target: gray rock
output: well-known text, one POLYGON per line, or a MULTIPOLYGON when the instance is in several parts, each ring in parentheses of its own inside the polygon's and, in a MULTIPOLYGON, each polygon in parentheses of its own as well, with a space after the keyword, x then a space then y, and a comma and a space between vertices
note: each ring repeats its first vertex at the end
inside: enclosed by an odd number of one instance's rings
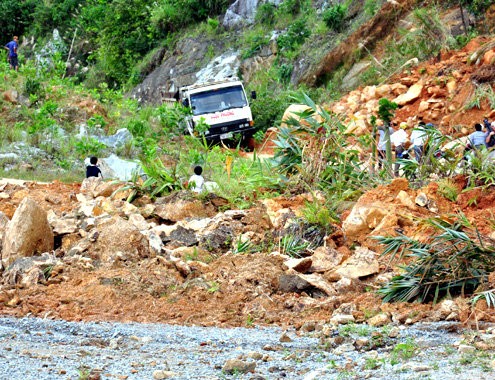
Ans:
POLYGON ((56 265, 61 263, 55 256, 47 253, 45 253, 41 256, 25 257, 19 258, 9 266, 2 276, 4 281, 4 283, 12 285, 19 284, 26 286, 30 286, 39 283, 45 282, 45 274, 47 270, 56 265))
POLYGON ((11 221, 7 224, 3 241, 2 260, 8 265, 20 257, 28 257, 40 253, 52 251, 54 247, 54 238, 53 233, 47 219, 47 214, 33 199, 25 197, 16 210, 11 221))
MULTIPOLYGON (((167 239, 170 241, 175 241, 179 242, 183 246, 192 246, 198 244, 199 241, 194 230, 185 228, 179 225, 175 230, 172 231, 167 239)), ((162 240, 163 242, 163 237, 162 240)))
POLYGON ((303 279, 298 275, 287 275, 285 274, 280 276, 279 281, 279 288, 278 286, 279 291, 287 293, 291 292, 295 292, 299 293, 311 287, 311 284, 307 281, 303 279))
POLYGON ((132 141, 133 137, 131 132, 128 129, 124 128, 120 128, 114 135, 101 137, 97 138, 104 144, 110 147, 111 147, 115 148, 120 147, 131 141, 132 141))
POLYGON ((227 10, 223 22, 223 26, 228 29, 236 29, 253 23, 259 0, 236 0, 227 10))
POLYGON ((428 197, 423 193, 419 193, 415 199, 415 203, 419 206, 422 207, 424 207, 428 205, 428 197))
POLYGON ((200 239, 200 245, 206 249, 212 251, 225 250, 230 248, 233 240, 234 240, 234 236, 232 228, 224 225, 220 225, 220 226, 212 231, 204 235, 200 239))

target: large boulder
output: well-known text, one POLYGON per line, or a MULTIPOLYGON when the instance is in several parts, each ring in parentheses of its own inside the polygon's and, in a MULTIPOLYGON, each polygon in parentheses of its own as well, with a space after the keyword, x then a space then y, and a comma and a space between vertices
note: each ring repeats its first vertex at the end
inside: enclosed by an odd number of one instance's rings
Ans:
POLYGON ((116 216, 97 226, 98 232, 95 236, 96 241, 94 245, 88 249, 92 258, 108 264, 112 264, 117 261, 123 261, 136 262, 142 259, 154 256, 150 249, 148 239, 130 222, 118 216, 116 216))
MULTIPOLYGON (((301 121, 301 117, 296 114, 311 110, 311 108, 306 105, 302 104, 291 104, 285 111, 282 117, 282 121, 281 126, 285 126, 288 120, 291 119, 295 119, 299 121, 301 121)), ((312 115, 313 119, 319 123, 321 124, 322 120, 321 116, 317 113, 314 113, 316 114, 312 115)), ((302 120, 301 124, 308 126, 308 123, 302 120)))
POLYGON ((352 238, 357 238, 368 235, 371 232, 381 226, 383 220, 389 220, 391 216, 396 221, 397 217, 391 207, 391 206, 380 202, 376 202, 371 204, 360 204, 359 201, 353 208, 351 212, 342 225, 344 231, 347 237, 352 238))
POLYGON ((259 0, 236 0, 227 10, 223 20, 223 26, 228 29, 236 29, 241 27, 247 24, 252 24, 255 16, 259 0))
POLYGON ((14 214, 12 219, 7 225, 3 241, 2 259, 7 266, 20 257, 28 257, 45 252, 53 251, 54 245, 54 236, 48 221, 46 212, 32 199, 27 197, 22 200, 14 214))
POLYGON ((423 83, 419 82, 410 87, 406 93, 400 95, 393 100, 396 103, 400 106, 402 106, 413 102, 417 100, 420 96, 423 89, 423 83))
MULTIPOLYGON (((208 217, 213 216, 216 212, 213 207, 209 207, 208 205, 204 205, 201 201, 193 199, 192 200, 178 199, 174 199, 164 203, 156 204, 154 213, 162 219, 172 222, 177 222, 186 218, 208 217)), ((157 200, 157 203, 162 201, 157 200)))

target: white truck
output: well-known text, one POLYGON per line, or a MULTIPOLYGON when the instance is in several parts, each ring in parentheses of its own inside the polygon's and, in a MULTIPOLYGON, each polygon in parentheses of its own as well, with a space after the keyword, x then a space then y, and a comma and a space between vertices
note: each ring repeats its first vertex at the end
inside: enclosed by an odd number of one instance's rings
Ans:
MULTIPOLYGON (((254 124, 250 107, 242 82, 236 78, 204 83, 187 86, 180 88, 179 93, 180 100, 182 104, 191 108, 192 114, 186 121, 186 127, 188 132, 192 135, 197 135, 195 128, 202 118, 209 128, 204 133, 207 140, 220 140, 231 139, 235 134, 239 134, 245 139, 254 134, 254 124)), ((257 97, 253 91, 252 98, 257 97)))

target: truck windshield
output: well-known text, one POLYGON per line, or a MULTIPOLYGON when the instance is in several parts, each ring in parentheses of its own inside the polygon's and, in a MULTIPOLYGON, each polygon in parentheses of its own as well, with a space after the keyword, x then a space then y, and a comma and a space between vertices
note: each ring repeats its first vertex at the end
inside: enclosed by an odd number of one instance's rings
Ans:
POLYGON ((246 97, 241 85, 235 86, 195 93, 190 95, 191 107, 193 115, 198 115, 217 112, 233 108, 237 108, 244 107, 248 105, 246 97))

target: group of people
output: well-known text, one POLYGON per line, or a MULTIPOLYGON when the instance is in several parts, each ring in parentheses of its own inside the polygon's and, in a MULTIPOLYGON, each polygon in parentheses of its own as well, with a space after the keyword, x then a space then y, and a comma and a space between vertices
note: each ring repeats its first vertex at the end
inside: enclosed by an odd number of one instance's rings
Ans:
MULTIPOLYGON (((205 188, 205 180, 203 176, 202 177, 203 168, 198 165, 193 168, 194 173, 186 184, 186 187, 196 193, 201 193, 205 188)), ((99 177, 103 178, 103 174, 98 164, 98 158, 94 156, 85 160, 86 168, 86 178, 93 177, 99 177)))
POLYGON ((5 49, 8 51, 7 58, 8 61, 11 69, 18 71, 19 64, 18 61, 18 36, 14 36, 12 41, 11 41, 4 46, 4 50, 5 49))
MULTIPOLYGON (((422 163, 425 156, 425 149, 427 148, 429 141, 435 133, 432 133, 435 126, 431 123, 426 123, 420 120, 409 136, 406 130, 409 125, 405 122, 401 122, 396 130, 396 123, 392 122, 387 126, 382 126, 378 127, 378 141, 377 145, 378 151, 378 167, 381 168, 383 161, 386 157, 387 134, 386 131, 387 127, 390 138, 391 148, 394 149, 396 162, 394 166, 394 176, 399 176, 400 163, 396 163, 398 159, 405 159, 410 157, 411 151, 414 152, 414 157, 418 164, 422 163)), ((468 136, 465 151, 478 150, 491 148, 495 146, 495 121, 491 122, 485 117, 482 123, 478 123, 474 124, 474 131, 468 136)), ((436 145, 434 141, 432 145, 436 145)))

